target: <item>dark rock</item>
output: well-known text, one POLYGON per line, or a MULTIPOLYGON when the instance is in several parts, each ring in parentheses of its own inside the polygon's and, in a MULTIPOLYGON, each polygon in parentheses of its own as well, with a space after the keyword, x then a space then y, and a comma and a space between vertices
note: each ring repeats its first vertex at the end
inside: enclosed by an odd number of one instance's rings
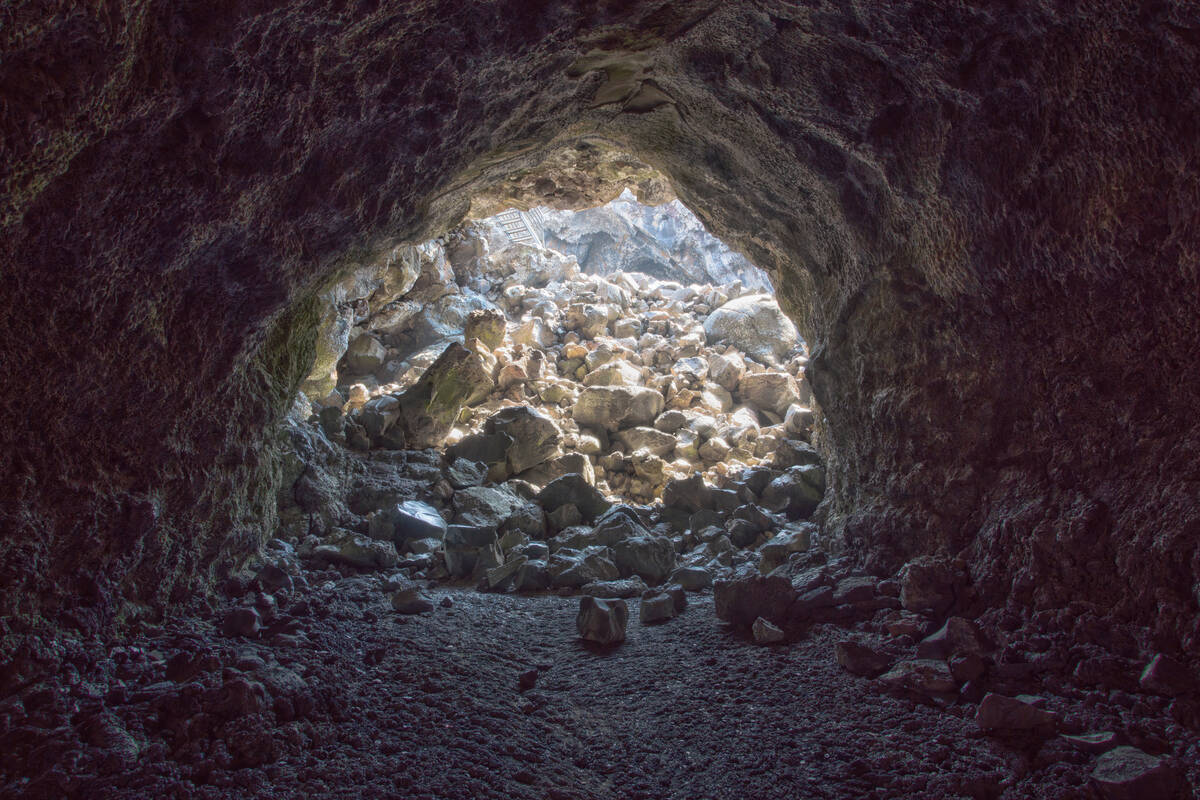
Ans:
POLYGON ((844 640, 835 644, 835 655, 839 664, 850 673, 869 678, 875 678, 890 668, 893 660, 890 656, 852 640, 844 640))
POLYGON ((1091 774, 1092 782, 1105 800, 1147 800, 1151 798, 1176 798, 1182 790, 1182 777, 1179 771, 1164 758, 1153 756, 1139 749, 1129 746, 1119 746, 1100 756, 1091 774))
POLYGON ((682 566, 675 569, 669 576, 669 582, 679 584, 687 591, 698 592, 712 586, 713 580, 711 573, 706 569, 699 567, 682 566))
POLYGON ((756 618, 751 627, 752 636, 756 644, 763 645, 779 643, 784 641, 786 637, 784 631, 763 617, 756 618))
POLYGON ((797 594, 787 579, 776 576, 746 576, 728 580, 717 580, 714 585, 714 594, 716 615, 719 619, 739 628, 749 628, 758 617, 781 622, 786 621, 797 594))
POLYGON ((580 599, 580 606, 576 621, 576 627, 581 638, 603 645, 612 645, 624 641, 628 616, 628 607, 624 600, 617 599, 605 600, 585 596, 580 599))
POLYGON ((674 618, 677 614, 674 602, 669 595, 659 593, 643 597, 640 603, 639 614, 640 622, 645 625, 661 623, 674 618))
POLYGON ((950 617, 940 629, 920 642, 917 651, 918 658, 931 658, 948 659, 955 654, 972 654, 980 657, 987 652, 988 648, 976 623, 961 617, 950 617))
POLYGON ((1163 654, 1157 654, 1146 666, 1141 673, 1139 684, 1143 690, 1166 696, 1177 696, 1200 690, 1200 680, 1185 665, 1163 654))
POLYGON ((222 621, 222 630, 225 635, 231 637, 254 637, 259 631, 261 627, 260 615, 256 609, 248 607, 242 607, 229 610, 222 621))
POLYGON ((580 474, 568 474, 554 480, 545 486, 536 496, 536 501, 547 511, 551 512, 567 504, 575 505, 586 520, 595 520, 611 507, 611 503, 580 474))
POLYGON ((929 611, 937 614, 944 613, 954 604, 959 588, 963 582, 962 574, 945 560, 929 557, 924 557, 908 562, 900 573, 899 580, 901 586, 900 601, 905 609, 913 611, 929 611))
POLYGON ((976 716, 976 721, 983 729, 991 731, 1030 731, 1039 730, 1047 734, 1052 733, 1057 721, 1057 715, 1043 710, 1023 700, 989 692, 980 704, 976 716))
POLYGON ((411 539, 444 539, 447 524, 437 509, 426 503, 414 500, 409 500, 377 513, 370 519, 370 534, 372 538, 393 541, 398 547, 411 539))

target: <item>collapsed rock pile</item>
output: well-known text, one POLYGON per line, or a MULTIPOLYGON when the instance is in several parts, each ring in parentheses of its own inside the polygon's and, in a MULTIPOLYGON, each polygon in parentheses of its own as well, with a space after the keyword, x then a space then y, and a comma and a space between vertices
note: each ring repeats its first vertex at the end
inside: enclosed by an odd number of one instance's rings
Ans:
POLYGON ((346 570, 401 571, 407 578, 472 580, 487 591, 563 589, 601 597, 631 597, 669 581, 694 592, 741 567, 768 572, 811 545, 816 527, 807 522, 824 494, 824 470, 812 440, 811 394, 804 379, 806 348, 772 296, 741 285, 684 285, 637 273, 584 275, 575 257, 510 241, 497 225, 485 219, 425 245, 400 249, 386 262, 357 270, 329 292, 318 363, 289 422, 295 455, 280 504, 281 536, 309 566, 346 570))

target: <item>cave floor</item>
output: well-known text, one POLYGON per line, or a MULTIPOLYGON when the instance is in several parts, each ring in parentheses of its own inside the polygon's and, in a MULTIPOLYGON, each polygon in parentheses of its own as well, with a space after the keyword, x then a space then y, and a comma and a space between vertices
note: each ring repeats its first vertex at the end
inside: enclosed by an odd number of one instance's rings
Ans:
MULTIPOLYGON (((144 643, 141 671, 126 660, 128 694, 106 704, 142 748, 136 755, 77 762, 76 774, 60 784, 61 794, 84 797, 645 798, 818 798, 1097 797, 1087 785, 1091 756, 1051 744, 1005 741, 983 735, 968 704, 938 707, 884 694, 838 667, 832 646, 846 630, 826 625, 790 645, 758 646, 716 622, 711 595, 692 595, 684 614, 660 626, 641 626, 632 600, 627 642, 603 652, 575 637, 576 597, 483 594, 468 589, 434 588, 434 611, 402 617, 366 581, 351 578, 306 590, 310 613, 288 630, 255 641, 220 636, 202 619, 181 620, 144 643), (539 674, 534 688, 521 691, 518 677, 535 668, 539 674)), ((27 787, 26 796, 55 796, 44 781, 27 787)), ((45 748, 24 757, 32 769, 45 748)))

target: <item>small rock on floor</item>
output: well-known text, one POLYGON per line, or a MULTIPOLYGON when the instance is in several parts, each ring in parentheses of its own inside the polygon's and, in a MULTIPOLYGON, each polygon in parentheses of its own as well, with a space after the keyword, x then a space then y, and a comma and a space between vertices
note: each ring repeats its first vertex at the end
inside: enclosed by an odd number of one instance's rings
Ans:
POLYGON ((784 632, 779 628, 769 621, 762 617, 758 617, 754 622, 752 626, 752 631, 755 643, 762 645, 777 643, 782 642, 785 637, 784 632))

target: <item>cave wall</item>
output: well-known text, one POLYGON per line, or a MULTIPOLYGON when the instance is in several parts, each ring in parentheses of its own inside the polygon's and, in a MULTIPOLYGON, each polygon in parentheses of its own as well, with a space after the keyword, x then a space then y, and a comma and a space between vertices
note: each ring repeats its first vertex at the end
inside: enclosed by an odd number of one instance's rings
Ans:
POLYGON ((158 611, 211 581, 272 532, 273 428, 312 361, 316 295, 337 272, 401 241, 420 241, 495 203, 609 199, 562 165, 619 149, 661 172, 711 230, 766 269, 814 350, 810 376, 824 415, 833 499, 823 511, 833 541, 881 572, 920 552, 964 556, 984 600, 1028 612, 1083 599, 1153 629, 1165 645, 1200 649, 1200 478, 1197 181, 1200 25, 1190 4, 896 2, 587 2, 133 2, 118 0, 84 8, 21 5, 0 34, 0 170, 5 188, 0 235, 0 360, 9 379, 0 444, 0 602, 7 651, 28 632, 62 625, 87 630, 158 611))

